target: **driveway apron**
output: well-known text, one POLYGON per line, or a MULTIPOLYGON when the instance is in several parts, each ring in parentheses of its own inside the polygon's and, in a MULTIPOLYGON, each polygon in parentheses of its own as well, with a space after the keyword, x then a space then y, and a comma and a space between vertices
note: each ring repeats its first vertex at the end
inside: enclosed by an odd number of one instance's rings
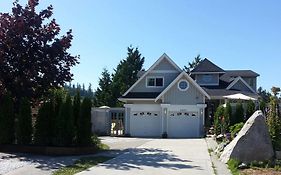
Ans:
POLYGON ((99 165, 77 174, 82 175, 88 175, 92 174, 105 175, 159 175, 181 175, 185 174, 198 175, 205 175, 214 174, 212 169, 211 160, 207 150, 207 145, 204 139, 151 139, 151 140, 136 148, 129 149, 123 154, 99 165))

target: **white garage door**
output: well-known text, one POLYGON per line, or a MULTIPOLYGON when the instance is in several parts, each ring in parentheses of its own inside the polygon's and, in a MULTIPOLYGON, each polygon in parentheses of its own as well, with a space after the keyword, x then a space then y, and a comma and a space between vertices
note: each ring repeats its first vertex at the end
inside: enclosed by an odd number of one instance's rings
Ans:
POLYGON ((177 137, 181 138, 194 137, 199 137, 199 121, 198 112, 184 112, 174 111, 170 111, 168 114, 168 137, 177 137))
POLYGON ((161 136, 160 129, 161 123, 160 116, 160 112, 158 111, 133 111, 131 112, 130 123, 130 132, 131 136, 146 137, 159 137, 161 136))

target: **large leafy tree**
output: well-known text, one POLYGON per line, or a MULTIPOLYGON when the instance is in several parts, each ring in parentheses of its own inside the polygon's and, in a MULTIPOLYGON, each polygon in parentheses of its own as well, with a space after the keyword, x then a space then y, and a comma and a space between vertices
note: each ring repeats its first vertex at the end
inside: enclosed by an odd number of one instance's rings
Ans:
POLYGON ((79 56, 73 56, 67 51, 71 46, 71 42, 73 38, 72 31, 70 30, 64 35, 60 35, 60 26, 57 24, 55 19, 51 19, 53 12, 53 7, 50 5, 45 9, 37 13, 36 8, 39 4, 39 0, 28 0, 28 4, 24 6, 20 5, 17 0, 13 4, 12 13, 0 13, 0 87, 5 89, 11 92, 11 95, 19 102, 22 97, 26 97, 32 100, 39 98, 46 94, 50 88, 61 86, 67 81, 71 80, 73 75, 71 73, 69 69, 78 63, 79 56))
POLYGON ((98 107, 101 106, 114 106, 112 98, 111 83, 112 83, 111 76, 107 69, 104 68, 100 78, 99 81, 99 86, 95 92, 94 105, 98 107))
POLYGON ((112 93, 114 102, 113 102, 115 106, 119 106, 122 104, 118 103, 117 99, 137 81, 138 77, 137 75, 140 70, 142 70, 144 61, 145 59, 141 54, 138 49, 131 46, 127 48, 127 56, 125 59, 121 60, 117 67, 114 71, 115 71, 113 75, 112 82, 112 93))
POLYGON ((194 59, 192 62, 188 62, 188 66, 184 66, 184 70, 188 73, 189 73, 202 61, 202 57, 201 59, 200 54, 198 54, 194 59))

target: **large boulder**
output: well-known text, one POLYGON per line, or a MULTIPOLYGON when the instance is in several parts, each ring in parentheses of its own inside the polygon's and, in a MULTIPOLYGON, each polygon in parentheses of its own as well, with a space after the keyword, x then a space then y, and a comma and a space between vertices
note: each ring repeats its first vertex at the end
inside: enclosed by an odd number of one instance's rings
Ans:
POLYGON ((236 137, 226 146, 220 158, 221 162, 227 163, 230 158, 236 159, 244 163, 249 163, 253 161, 261 161, 270 160, 274 157, 274 153, 271 140, 264 116, 261 111, 257 111, 248 119, 243 127, 236 137))

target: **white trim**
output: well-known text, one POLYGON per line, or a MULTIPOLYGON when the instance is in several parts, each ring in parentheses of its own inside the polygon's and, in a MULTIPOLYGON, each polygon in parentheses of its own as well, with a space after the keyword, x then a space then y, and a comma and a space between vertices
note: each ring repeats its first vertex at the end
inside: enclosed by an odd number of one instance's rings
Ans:
POLYGON ((164 76, 147 76, 146 79, 146 88, 163 88, 164 87, 165 79, 164 81, 164 76), (148 79, 155 79, 155 86, 148 86, 148 79), (162 78, 162 84, 163 82, 162 86, 156 86, 156 79, 159 78, 157 79, 162 78))
POLYGON ((118 100, 123 102, 130 101, 155 101, 155 99, 149 98, 118 98, 118 100))
POLYGON ((151 73, 178 73, 178 71, 176 70, 152 70, 151 73))
POLYGON ((191 72, 191 74, 223 74, 227 72, 225 72, 191 72))
POLYGON ((228 90, 232 88, 236 83, 238 83, 239 80, 249 88, 252 92, 256 94, 256 91, 251 88, 245 80, 243 80, 243 77, 242 79, 239 75, 238 77, 236 77, 232 83, 226 88, 228 90))
POLYGON ((149 68, 132 86, 122 95, 125 96, 137 85, 137 84, 153 70, 163 59, 165 59, 170 63, 180 72, 182 71, 180 67, 178 67, 172 59, 165 53, 149 68))
POLYGON ((189 88, 189 82, 187 80, 183 79, 183 80, 178 81, 177 86, 177 88, 181 91, 187 91, 189 88), (187 87, 185 89, 181 89, 179 85, 181 82, 186 82, 187 83, 187 87))
POLYGON ((196 87, 199 91, 200 92, 209 99, 210 99, 210 96, 195 82, 185 71, 181 71, 183 72, 171 83, 170 84, 165 90, 161 92, 155 100, 156 101, 164 95, 169 89, 173 87, 175 83, 177 83, 180 79, 181 78, 184 76, 188 79, 188 81, 196 87))

